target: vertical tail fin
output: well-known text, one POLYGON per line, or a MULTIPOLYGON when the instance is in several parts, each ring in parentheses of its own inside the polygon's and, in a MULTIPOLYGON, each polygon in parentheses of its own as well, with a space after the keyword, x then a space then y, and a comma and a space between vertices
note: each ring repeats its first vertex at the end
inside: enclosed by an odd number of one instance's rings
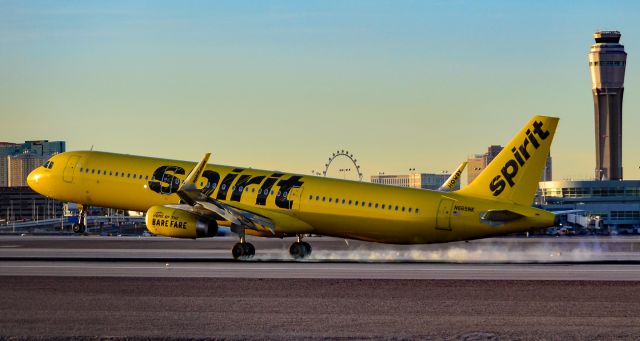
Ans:
POLYGON ((469 185, 462 189, 458 193, 474 196, 494 198, 500 200, 508 201, 523 205, 530 206, 532 203, 549 154, 551 145, 559 119, 554 117, 540 116, 534 116, 484 170, 469 185))

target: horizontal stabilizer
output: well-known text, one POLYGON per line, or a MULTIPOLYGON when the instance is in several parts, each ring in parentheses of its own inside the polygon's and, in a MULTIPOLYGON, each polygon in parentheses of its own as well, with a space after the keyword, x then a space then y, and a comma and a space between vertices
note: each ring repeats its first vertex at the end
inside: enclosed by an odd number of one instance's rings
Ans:
POLYGON ((481 219, 486 221, 495 222, 506 222, 516 220, 524 217, 523 215, 512 211, 506 210, 490 210, 480 215, 481 219))

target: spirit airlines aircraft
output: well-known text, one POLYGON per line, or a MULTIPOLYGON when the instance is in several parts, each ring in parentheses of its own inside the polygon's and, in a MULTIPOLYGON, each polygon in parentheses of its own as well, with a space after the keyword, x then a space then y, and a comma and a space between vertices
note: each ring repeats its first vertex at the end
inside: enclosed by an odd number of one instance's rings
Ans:
POLYGON ((199 163, 90 151, 67 152, 56 155, 30 174, 27 181, 30 187, 41 194, 59 200, 82 204, 79 223, 73 227, 75 232, 83 232, 87 206, 96 206, 146 212, 147 227, 153 234, 181 238, 214 237, 220 225, 228 225, 240 238, 232 250, 233 257, 244 259, 254 256, 255 248, 244 239, 247 234, 268 237, 298 237, 289 249, 293 258, 302 258, 311 254, 311 246, 302 240, 308 233, 384 243, 407 244, 435 243, 476 239, 554 226, 555 215, 531 206, 559 119, 535 115, 480 175, 464 189, 451 192, 432 191, 261 170, 207 164, 209 153, 199 163))

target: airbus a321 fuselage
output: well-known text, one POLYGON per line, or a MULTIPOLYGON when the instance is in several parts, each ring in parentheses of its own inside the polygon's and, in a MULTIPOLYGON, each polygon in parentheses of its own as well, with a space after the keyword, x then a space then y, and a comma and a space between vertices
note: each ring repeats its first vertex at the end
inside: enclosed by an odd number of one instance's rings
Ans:
POLYGON ((314 234, 384 243, 407 244, 436 243, 476 239, 554 226, 555 215, 531 206, 559 119, 535 115, 480 175, 464 189, 451 192, 433 191, 270 171, 207 164, 209 153, 199 163, 90 151, 65 152, 54 156, 28 176, 28 184, 35 191, 57 200, 77 203, 83 206, 79 222, 73 230, 83 233, 86 207, 94 206, 146 212, 147 228, 156 235, 184 238, 214 237, 220 225, 226 225, 241 238, 232 251, 234 258, 251 258, 256 249, 244 239, 246 234, 268 237, 298 237, 289 250, 294 258, 307 257, 311 252, 311 246, 302 240, 304 235, 314 234))

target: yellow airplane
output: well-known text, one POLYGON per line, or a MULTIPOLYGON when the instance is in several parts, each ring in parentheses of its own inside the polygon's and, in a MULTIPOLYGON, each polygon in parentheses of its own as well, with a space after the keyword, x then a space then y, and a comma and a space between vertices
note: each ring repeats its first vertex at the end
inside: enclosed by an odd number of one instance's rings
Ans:
POLYGON ((480 175, 464 189, 451 192, 433 191, 270 171, 207 164, 209 153, 199 163, 90 151, 65 152, 54 156, 30 174, 27 181, 31 189, 56 200, 78 203, 82 206, 79 223, 73 226, 75 232, 84 232, 87 207, 94 206, 146 212, 146 227, 156 235, 183 238, 215 237, 219 225, 226 225, 240 237, 232 250, 233 258, 247 259, 255 256, 255 247, 244 239, 246 234, 267 237, 298 237, 289 250, 294 259, 309 256, 312 247, 301 239, 308 234, 322 235, 384 243, 405 244, 435 243, 477 239, 554 226, 555 214, 531 206, 558 123, 558 118, 535 115, 480 175))

